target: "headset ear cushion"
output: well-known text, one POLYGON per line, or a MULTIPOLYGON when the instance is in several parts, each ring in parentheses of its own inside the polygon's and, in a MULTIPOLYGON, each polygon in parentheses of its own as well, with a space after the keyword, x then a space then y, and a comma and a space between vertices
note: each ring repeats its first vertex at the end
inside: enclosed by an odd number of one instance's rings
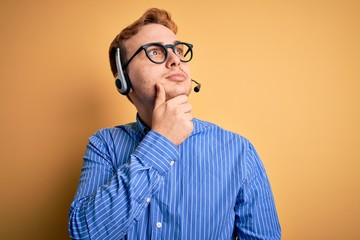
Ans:
POLYGON ((120 93, 123 95, 127 95, 130 92, 131 86, 130 80, 127 74, 124 73, 124 79, 122 79, 118 77, 115 80, 115 84, 118 91, 120 93))

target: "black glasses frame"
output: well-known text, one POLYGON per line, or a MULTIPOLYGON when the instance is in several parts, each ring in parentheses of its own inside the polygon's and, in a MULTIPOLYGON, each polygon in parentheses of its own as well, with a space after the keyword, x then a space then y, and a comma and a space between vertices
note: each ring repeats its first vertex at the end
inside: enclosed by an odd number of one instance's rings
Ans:
POLYGON ((129 64, 135 57, 138 54, 143 50, 144 50, 147 57, 150 61, 156 64, 160 64, 164 63, 167 59, 168 57, 168 53, 167 49, 170 48, 171 48, 173 52, 177 55, 177 54, 175 51, 175 47, 178 45, 183 44, 187 46, 188 48, 187 52, 183 54, 185 55, 184 56, 188 55, 190 52, 190 59, 188 60, 184 60, 180 58, 180 61, 183 62, 190 62, 193 56, 192 51, 193 45, 189 43, 183 42, 177 42, 174 44, 169 44, 163 45, 159 43, 155 42, 153 42, 140 46, 140 47, 130 58, 127 62, 123 67, 125 70, 129 64), (156 46, 161 47, 163 48, 165 53, 165 57, 163 61, 159 62, 157 62, 151 59, 148 54, 147 49, 147 48, 151 46, 156 46))

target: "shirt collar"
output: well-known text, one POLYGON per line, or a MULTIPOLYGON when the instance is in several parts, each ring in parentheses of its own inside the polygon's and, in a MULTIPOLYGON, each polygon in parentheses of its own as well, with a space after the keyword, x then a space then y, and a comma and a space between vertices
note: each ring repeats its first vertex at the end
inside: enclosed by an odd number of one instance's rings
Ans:
POLYGON ((151 129, 147 126, 146 125, 141 119, 138 113, 136 116, 136 124, 138 129, 136 129, 140 131, 139 132, 144 134, 145 136, 150 130, 151 129))

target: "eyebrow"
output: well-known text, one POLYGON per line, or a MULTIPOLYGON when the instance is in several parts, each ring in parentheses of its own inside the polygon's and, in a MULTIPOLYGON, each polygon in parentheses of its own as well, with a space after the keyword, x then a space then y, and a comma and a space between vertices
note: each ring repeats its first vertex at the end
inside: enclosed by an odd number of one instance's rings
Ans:
MULTIPOLYGON (((174 40, 176 41, 172 41, 174 42, 169 44, 175 44, 183 41, 179 40, 174 40)), ((151 43, 155 43, 163 45, 168 45, 163 43, 165 42, 153 42, 151 43)))

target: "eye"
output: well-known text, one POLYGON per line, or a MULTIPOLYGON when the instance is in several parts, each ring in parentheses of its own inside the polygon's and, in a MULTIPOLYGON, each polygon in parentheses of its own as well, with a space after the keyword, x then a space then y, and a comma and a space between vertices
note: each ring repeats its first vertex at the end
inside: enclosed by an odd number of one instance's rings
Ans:
POLYGON ((147 50, 147 54, 150 56, 154 56, 161 55, 159 56, 163 55, 163 49, 161 47, 155 46, 151 46, 153 47, 149 47, 147 50))
POLYGON ((183 56, 184 54, 183 47, 181 46, 176 46, 176 48, 174 50, 175 54, 179 56, 183 56))

